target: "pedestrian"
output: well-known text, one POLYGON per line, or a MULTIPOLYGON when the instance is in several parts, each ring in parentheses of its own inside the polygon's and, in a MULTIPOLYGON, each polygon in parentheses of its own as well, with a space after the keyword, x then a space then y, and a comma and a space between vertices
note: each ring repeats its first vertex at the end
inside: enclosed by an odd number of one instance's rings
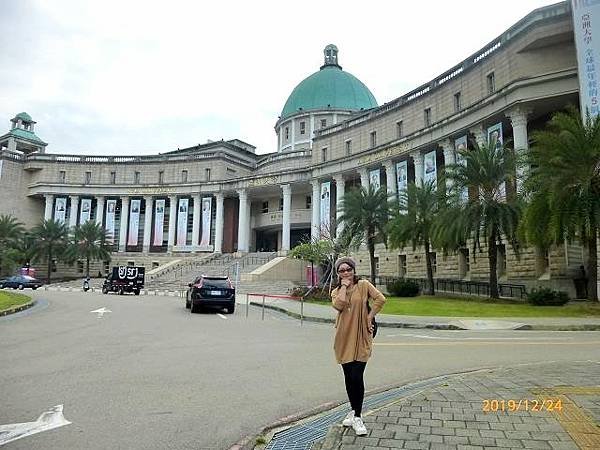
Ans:
POLYGON ((352 409, 341 423, 347 427, 352 427, 357 435, 366 435, 367 431, 361 417, 364 394, 364 381, 363 377, 367 362, 372 353, 373 327, 373 318, 382 308, 386 300, 383 294, 378 290, 367 280, 360 280, 356 275, 356 262, 351 257, 342 257, 337 259, 334 266, 338 276, 338 285, 331 293, 333 307, 338 311, 335 328, 334 351, 337 362, 342 366, 347 394, 352 409), (373 301, 369 312, 367 307, 369 299, 373 301))

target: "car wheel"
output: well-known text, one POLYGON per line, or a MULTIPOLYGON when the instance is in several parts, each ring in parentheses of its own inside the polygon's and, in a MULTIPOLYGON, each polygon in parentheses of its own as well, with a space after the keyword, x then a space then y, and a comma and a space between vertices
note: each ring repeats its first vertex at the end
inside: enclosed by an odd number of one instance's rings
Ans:
POLYGON ((139 289, 135 289, 137 290, 134 290, 134 294, 137 296, 141 295, 140 294, 140 290, 139 289))
POLYGON ((233 314, 235 310, 235 305, 233 305, 228 307, 227 306, 226 310, 228 314, 233 314))
POLYGON ((119 295, 124 295, 124 290, 125 289, 121 288, 119 290, 119 295))
POLYGON ((18 287, 19 290, 23 290, 24 289, 24 285, 23 284, 19 284, 18 287))
POLYGON ((104 294, 108 294, 109 290, 108 291, 108 287, 104 286, 102 288, 102 293, 104 294))
POLYGON ((38 288, 34 286, 33 288, 32 286, 32 290, 36 290, 38 288))

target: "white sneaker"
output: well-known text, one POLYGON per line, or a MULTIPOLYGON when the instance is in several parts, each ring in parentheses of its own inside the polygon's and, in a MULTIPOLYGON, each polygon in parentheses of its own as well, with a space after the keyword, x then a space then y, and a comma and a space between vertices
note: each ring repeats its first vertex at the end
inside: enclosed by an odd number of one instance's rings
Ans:
POLYGON ((343 418, 342 425, 345 427, 351 427, 353 424, 354 419, 355 415, 354 410, 353 410, 349 412, 344 419, 343 418))
POLYGON ((357 436, 362 436, 367 434, 367 430, 361 418, 362 417, 355 417, 352 424, 352 426, 357 436))

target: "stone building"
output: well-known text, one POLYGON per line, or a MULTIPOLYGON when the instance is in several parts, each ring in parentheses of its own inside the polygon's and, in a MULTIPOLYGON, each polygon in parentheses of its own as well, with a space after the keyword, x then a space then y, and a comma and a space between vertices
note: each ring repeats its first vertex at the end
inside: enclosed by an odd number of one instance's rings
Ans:
MULTIPOLYGON (((579 103, 576 55, 570 6, 565 2, 534 10, 484 47, 432 80, 380 106, 365 85, 341 67, 337 47, 329 44, 324 51, 324 65, 294 88, 276 122, 277 152, 257 155, 253 146, 239 139, 214 142, 155 155, 140 156, 52 154, 45 151, 46 144, 33 133, 34 121, 24 112, 13 118, 11 130, 0 138, 0 214, 12 214, 30 227, 44 218, 62 219, 71 226, 92 219, 106 227, 114 242, 116 255, 132 257, 207 252, 287 251, 304 237, 318 235, 323 224, 335 223, 336 207, 349 187, 377 182, 393 196, 403 183, 436 177, 442 189, 444 165, 456 162, 455 150, 469 138, 484 142, 492 132, 521 152, 527 150, 531 131, 543 128, 553 112, 579 103)), ((545 254, 526 248, 518 260, 507 244, 499 249, 499 281, 556 285, 569 284, 586 257, 579 246, 560 246, 545 254)), ((433 256, 436 278, 487 279, 487 259, 465 248, 454 254, 433 256)), ((425 271, 424 253, 419 249, 388 250, 378 245, 377 252, 379 274, 424 277, 425 271)), ((360 271, 367 274, 367 254, 359 251, 360 271)))

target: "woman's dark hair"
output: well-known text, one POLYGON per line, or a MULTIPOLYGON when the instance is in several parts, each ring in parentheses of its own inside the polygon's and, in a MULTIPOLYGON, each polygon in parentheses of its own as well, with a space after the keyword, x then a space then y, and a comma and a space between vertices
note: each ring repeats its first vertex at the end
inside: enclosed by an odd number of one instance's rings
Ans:
MULTIPOLYGON (((355 274, 354 273, 353 282, 355 284, 357 284, 359 280, 359 277, 355 274)), ((337 280, 336 288, 342 287, 341 286, 341 277, 338 276, 338 282, 337 280)))

